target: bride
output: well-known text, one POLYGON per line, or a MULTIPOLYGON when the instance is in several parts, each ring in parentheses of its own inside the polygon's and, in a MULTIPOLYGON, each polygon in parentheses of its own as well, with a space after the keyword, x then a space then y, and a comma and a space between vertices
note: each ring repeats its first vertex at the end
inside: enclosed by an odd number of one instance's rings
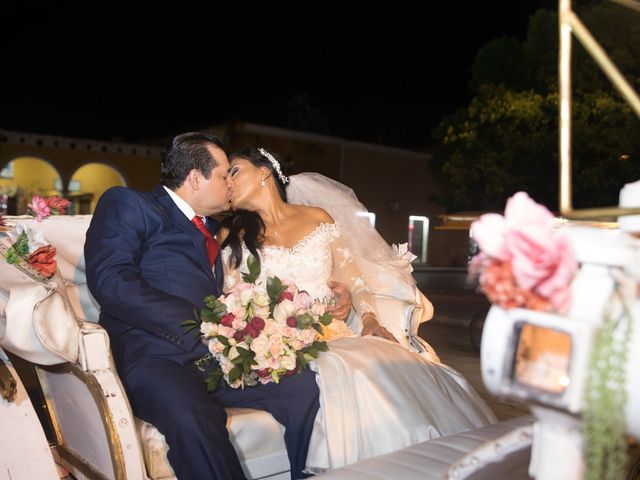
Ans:
POLYGON ((401 323, 401 318, 378 318, 373 292, 414 302, 417 291, 408 262, 402 262, 392 249, 365 220, 355 214, 363 208, 350 189, 319 174, 301 174, 288 178, 282 173, 279 162, 266 149, 250 147, 231 155, 230 185, 234 214, 226 219, 219 234, 225 271, 225 290, 230 290, 246 271, 246 259, 250 253, 261 260, 261 280, 274 276, 293 281, 313 298, 331 301, 332 291, 327 282, 337 281, 349 287, 356 320, 347 326, 334 319, 329 334, 329 350, 312 363, 320 388, 320 411, 316 419, 307 458, 307 472, 317 473, 412 445, 429 439, 483 426, 496 421, 494 414, 460 374, 438 361, 435 355, 414 353, 404 337, 396 338, 387 327, 401 323))

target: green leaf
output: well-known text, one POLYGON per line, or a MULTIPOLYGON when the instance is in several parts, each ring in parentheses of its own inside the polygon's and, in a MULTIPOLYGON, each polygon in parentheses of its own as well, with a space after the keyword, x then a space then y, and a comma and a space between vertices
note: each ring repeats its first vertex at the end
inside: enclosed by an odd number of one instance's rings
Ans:
POLYGON ((308 361, 307 359, 301 351, 297 351, 296 353, 296 357, 298 368, 300 371, 306 368, 308 361))
POLYGON ((13 246, 7 250, 6 258, 8 263, 11 264, 16 264, 20 263, 23 259, 17 254, 13 246))
POLYGON ((232 383, 239 379, 242 373, 242 370, 236 366, 237 367, 232 368, 229 373, 228 378, 229 383, 232 383))
POLYGON ((251 371, 252 359, 247 359, 243 364, 243 371, 245 375, 249 375, 250 371, 251 371))
POLYGON ((267 278, 267 292, 269 297, 272 302, 277 302, 284 291, 288 288, 284 285, 283 285, 280 279, 276 276, 267 278))
POLYGON ((333 320, 333 316, 329 313, 325 312, 319 319, 320 323, 321 323, 326 326, 330 324, 333 320))
POLYGON ((317 324, 319 323, 314 323, 312 326, 318 333, 322 335, 324 334, 324 330, 322 326, 323 325, 317 324))
POLYGON ((307 312, 301 315, 297 315, 296 317, 298 321, 298 328, 303 329, 308 328, 313 325, 315 321, 312 315, 307 312))
POLYGON ((25 231, 21 232, 16 241, 12 246, 14 250, 16 255, 26 260, 29 255, 29 243, 27 235, 25 231))
POLYGON ((247 259, 247 266, 249 273, 243 273, 242 276, 244 282, 251 283, 255 283, 260 274, 261 269, 259 261, 250 253, 247 259))
POLYGON ((223 373, 221 369, 217 369, 212 371, 205 377, 205 381, 207 385, 207 391, 211 392, 215 391, 220 381, 223 377, 223 373))
POLYGON ((197 330, 197 335, 199 335, 199 331, 200 323, 193 320, 186 320, 180 324, 180 326, 185 327, 183 331, 183 334, 187 334, 193 330, 197 330))
POLYGON ((322 341, 318 340, 311 345, 313 345, 319 350, 317 351, 325 352, 323 351, 328 351, 329 349, 328 345, 326 341, 322 341))
POLYGON ((204 298, 204 302, 207 307, 213 309, 217 303, 221 303, 217 297, 213 295, 209 295, 204 298))
POLYGON ((203 322, 212 322, 213 320, 213 313, 210 309, 206 308, 204 308, 200 310, 199 315, 199 319, 203 322))
POLYGON ((247 356, 251 357, 251 358, 255 357, 255 352, 252 351, 244 348, 243 347, 239 347, 237 346, 236 348, 240 355, 247 356))
MULTIPOLYGON (((219 335, 216 337, 223 345, 228 346, 229 346, 228 338, 222 335, 219 335)), ((226 352, 225 355, 227 355, 226 352)))

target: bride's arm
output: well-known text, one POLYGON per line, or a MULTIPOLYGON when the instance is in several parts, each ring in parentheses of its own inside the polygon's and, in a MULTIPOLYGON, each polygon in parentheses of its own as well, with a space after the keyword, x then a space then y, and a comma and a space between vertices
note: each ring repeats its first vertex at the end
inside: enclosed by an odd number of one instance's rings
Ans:
POLYGON ((397 339, 385 328, 378 322, 371 293, 369 289, 365 278, 355 262, 353 253, 345 241, 342 237, 338 225, 332 243, 333 279, 338 281, 347 286, 351 293, 353 306, 356 311, 361 317, 363 326, 361 336, 370 335, 379 336, 397 342, 397 339))

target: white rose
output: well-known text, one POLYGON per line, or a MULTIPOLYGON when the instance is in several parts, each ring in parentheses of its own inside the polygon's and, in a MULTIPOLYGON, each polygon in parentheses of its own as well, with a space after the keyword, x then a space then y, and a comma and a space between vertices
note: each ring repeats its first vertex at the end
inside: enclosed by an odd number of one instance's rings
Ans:
POLYGON ((252 299, 254 295, 254 293, 252 289, 244 289, 240 294, 240 301, 243 306, 248 306, 252 299))
POLYGON ((268 352, 270 344, 269 340, 267 336, 263 334, 261 334, 251 342, 250 349, 255 352, 257 357, 264 357, 267 352, 268 352))
POLYGON ((281 324, 286 324, 286 319, 296 312, 296 306, 292 301, 285 299, 277 305, 274 310, 273 316, 276 321, 281 324))
POLYGON ((268 295, 264 294, 256 294, 252 300, 253 304, 257 307, 268 307, 270 301, 268 295))
POLYGON ((257 295, 264 296, 268 296, 267 291, 265 286, 261 284, 258 284, 253 287, 254 294, 257 295))
POLYGON ((211 353, 215 355, 223 352, 225 347, 219 340, 215 339, 214 339, 209 342, 208 346, 211 353))
POLYGON ((270 311, 268 304, 267 306, 256 306, 254 310, 254 316, 261 317, 259 318, 265 319, 269 317, 270 311))
POLYGON ((295 368, 296 366, 296 358, 295 353, 291 352, 293 351, 288 351, 285 355, 281 356, 280 360, 281 366, 287 370, 291 370, 295 368))
POLYGON ((233 294, 230 294, 229 296, 225 298, 224 302, 227 308, 227 312, 233 312, 238 309, 243 307, 242 306, 239 297, 233 294))
POLYGON ((228 356, 229 360, 232 360, 238 357, 239 355, 239 353, 236 346, 234 346, 230 348, 228 356))
POLYGON ((218 324, 216 324, 212 322, 202 322, 200 328, 201 333, 206 336, 209 337, 217 336, 218 332, 218 324))

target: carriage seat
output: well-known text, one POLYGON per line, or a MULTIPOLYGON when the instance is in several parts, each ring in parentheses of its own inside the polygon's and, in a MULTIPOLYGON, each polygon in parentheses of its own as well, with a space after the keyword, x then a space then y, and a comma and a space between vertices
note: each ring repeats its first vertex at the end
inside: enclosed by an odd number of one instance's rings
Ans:
MULTIPOLYGON (((168 447, 162 434, 152 425, 134 417, 111 356, 108 334, 97 322, 99 310, 87 287, 83 251, 86 230, 91 220, 91 215, 53 216, 39 222, 31 217, 6 217, 7 222, 19 222, 44 233, 44 238, 57 248, 58 273, 49 279, 39 278, 28 267, 10 265, 5 261, 0 261, 0 343, 3 348, 32 363, 43 391, 55 431, 57 455, 76 478, 174 479, 175 475, 166 458, 168 447), (20 322, 26 328, 16 328, 20 322)), ((289 478, 289 464, 283 437, 284 429, 268 412, 244 408, 229 408, 227 428, 246 475, 250 478, 289 478)), ((4 254, 12 240, 0 233, 0 244, 4 254)))

